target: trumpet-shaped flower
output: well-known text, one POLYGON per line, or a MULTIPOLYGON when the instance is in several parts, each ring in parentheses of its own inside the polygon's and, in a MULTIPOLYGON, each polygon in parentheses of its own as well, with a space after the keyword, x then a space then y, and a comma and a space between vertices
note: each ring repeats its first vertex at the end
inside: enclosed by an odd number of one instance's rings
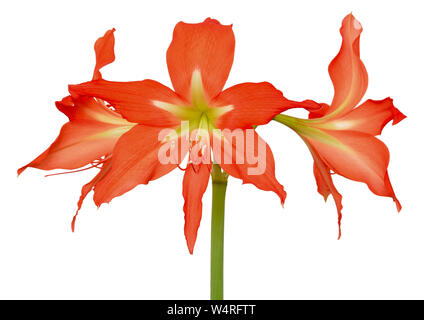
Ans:
POLYGON ((358 106, 366 91, 368 83, 368 76, 365 67, 360 58, 359 43, 362 26, 350 13, 343 21, 340 31, 343 39, 340 51, 329 65, 329 72, 334 88, 334 97, 331 105, 323 104, 317 109, 310 112, 309 119, 300 119, 285 115, 279 115, 274 119, 290 127, 299 134, 311 152, 314 162, 313 170, 317 184, 319 193, 326 199, 331 194, 335 200, 339 219, 339 238, 342 204, 342 197, 335 187, 331 175, 335 173, 352 180, 366 183, 370 190, 377 195, 391 197, 396 204, 398 211, 402 210, 393 190, 387 171, 389 160, 389 152, 385 144, 374 136, 381 134, 385 125, 392 120, 394 125, 406 117, 394 106, 391 98, 380 100, 367 100, 358 106))

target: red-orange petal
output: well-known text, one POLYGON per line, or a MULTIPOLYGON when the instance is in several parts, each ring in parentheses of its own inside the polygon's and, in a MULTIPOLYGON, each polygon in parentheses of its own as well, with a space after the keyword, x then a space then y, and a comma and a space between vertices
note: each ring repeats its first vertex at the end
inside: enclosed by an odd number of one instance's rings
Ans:
POLYGON ((80 95, 93 96, 104 100, 110 103, 123 117, 132 122, 136 122, 144 125, 162 127, 173 127, 179 124, 180 120, 173 114, 156 106, 155 101, 179 105, 185 104, 172 90, 156 81, 148 80, 129 82, 113 82, 100 79, 101 80, 92 81, 76 85, 70 85, 69 89, 72 95, 80 95))
POLYGON ((198 165, 192 164, 188 164, 187 168, 185 171, 183 182, 183 196, 185 200, 183 209, 185 214, 185 222, 184 231, 189 251, 192 255, 197 236, 197 233, 200 223, 202 215, 202 201, 203 195, 206 190, 208 183, 211 169, 210 165, 202 163, 198 165))
POLYGON ((31 162, 18 170, 18 174, 22 173, 27 167, 32 167, 45 170, 60 169, 74 169, 82 167, 107 154, 111 153, 116 142, 122 134, 130 129, 133 124, 129 123, 118 114, 106 108, 101 102, 89 97, 81 97, 70 102, 69 98, 65 98, 61 102, 57 102, 57 107, 69 117, 70 121, 63 126, 59 135, 50 147, 39 156, 31 162))
POLYGON ((176 92, 190 102, 190 86, 193 73, 196 70, 200 71, 204 89, 208 98, 212 99, 221 91, 228 77, 233 61, 234 56, 235 40, 231 26, 222 25, 216 20, 208 18, 203 23, 191 24, 180 22, 175 27, 172 41, 167 52, 167 62, 169 74, 174 88, 176 92))
POLYGON ((331 194, 335 203, 337 211, 338 217, 338 229, 339 233, 338 237, 340 240, 341 234, 341 230, 342 208, 342 197, 334 185, 331 175, 330 169, 328 167, 322 160, 314 149, 311 145, 307 143, 309 150, 310 150, 314 160, 313 170, 317 185, 317 191, 323 196, 326 202, 328 195, 331 194))
POLYGON ((174 141, 176 163, 170 163, 162 164, 159 160, 160 149, 166 144, 159 139, 162 128, 137 125, 121 137, 114 148, 113 153, 111 168, 109 172, 94 188, 94 200, 97 206, 109 202, 114 198, 127 192, 140 184, 146 184, 150 181, 154 180, 168 173, 177 167, 185 155, 185 153, 180 151, 181 142, 182 138, 177 138, 166 142, 171 145, 174 141))
POLYGON ((406 117, 405 115, 401 113, 398 109, 394 107, 392 98, 387 98, 382 100, 368 100, 343 117, 337 117, 336 119, 326 122, 326 127, 336 130, 351 130, 370 134, 375 136, 380 134, 387 123, 393 120, 393 125, 398 123, 406 117))
POLYGON ((83 202, 88 194, 95 186, 109 171, 111 167, 111 161, 112 160, 108 159, 102 165, 99 172, 98 173, 93 179, 82 187, 81 194, 77 204, 77 210, 72 220, 71 225, 71 229, 73 233, 75 231, 75 227, 76 219, 80 210, 82 206, 83 202))
POLYGON ((111 63, 115 60, 114 47, 115 42, 114 33, 115 29, 114 28, 105 32, 104 37, 101 37, 96 41, 94 46, 95 50, 96 58, 96 63, 93 74, 93 80, 96 80, 102 78, 102 76, 99 70, 103 67, 111 63))
POLYGON ((323 161, 332 171, 349 179, 361 182, 366 183, 371 191, 377 195, 389 197, 392 197, 396 204, 398 209, 400 209, 400 204, 394 193, 389 180, 387 170, 389 162, 389 152, 385 144, 373 136, 365 133, 350 131, 334 131, 326 130, 325 133, 336 139, 339 143, 335 144, 309 138, 305 138, 323 161))
POLYGON ((277 89, 271 84, 267 82, 259 83, 244 83, 233 86, 220 93, 211 103, 214 107, 220 107, 231 106, 232 109, 217 119, 216 126, 222 129, 226 128, 231 129, 239 128, 243 129, 250 128, 255 125, 262 125, 268 123, 274 117, 280 113, 292 108, 304 108, 310 110, 318 109, 320 105, 310 100, 299 102, 289 100, 284 97, 282 92, 277 89))
POLYGON ((213 148, 214 159, 222 168, 226 172, 230 175, 243 181, 243 183, 250 183, 262 190, 275 192, 279 197, 283 205, 286 195, 283 186, 277 180, 275 176, 275 161, 271 150, 267 143, 252 129, 244 130, 238 129, 231 132, 223 129, 222 133, 224 137, 220 136, 214 135, 212 144, 213 148), (237 134, 240 138, 238 142, 236 138, 232 138, 231 134, 237 134))
POLYGON ((343 39, 341 48, 338 54, 329 65, 329 72, 334 88, 334 97, 330 107, 327 113, 336 112, 338 116, 342 116, 350 111, 359 103, 366 91, 368 83, 368 76, 365 67, 360 58, 359 44, 362 27, 358 20, 357 21, 351 13, 344 18, 340 32, 343 39))

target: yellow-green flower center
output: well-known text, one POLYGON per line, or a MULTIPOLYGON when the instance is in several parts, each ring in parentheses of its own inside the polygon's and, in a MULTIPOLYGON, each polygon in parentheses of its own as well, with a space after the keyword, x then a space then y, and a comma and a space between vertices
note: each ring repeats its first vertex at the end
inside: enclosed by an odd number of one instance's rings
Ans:
POLYGON ((210 99, 205 94, 200 71, 199 70, 195 70, 192 75, 191 81, 190 94, 191 102, 187 105, 178 105, 167 103, 160 101, 155 101, 153 102, 155 106, 170 112, 183 121, 189 121, 189 130, 192 131, 197 129, 200 134, 205 134, 210 132, 216 128, 216 120, 225 113, 229 111, 233 108, 231 105, 218 107, 210 105, 210 99))

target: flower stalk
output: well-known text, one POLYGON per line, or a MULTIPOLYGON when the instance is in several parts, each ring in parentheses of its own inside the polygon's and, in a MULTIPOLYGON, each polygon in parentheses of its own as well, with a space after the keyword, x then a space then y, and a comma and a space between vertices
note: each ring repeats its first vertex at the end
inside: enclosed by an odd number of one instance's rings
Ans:
POLYGON ((223 300, 223 269, 224 247, 224 229, 225 207, 225 198, 228 178, 228 174, 221 170, 221 167, 217 164, 213 164, 211 173, 212 181, 212 212, 211 235, 211 273, 210 296, 211 300, 223 300))

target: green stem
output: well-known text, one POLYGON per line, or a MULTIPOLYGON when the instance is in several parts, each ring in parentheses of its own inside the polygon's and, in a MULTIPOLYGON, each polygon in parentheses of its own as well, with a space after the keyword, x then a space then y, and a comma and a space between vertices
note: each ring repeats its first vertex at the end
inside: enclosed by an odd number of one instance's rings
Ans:
POLYGON ((223 300, 223 267, 224 245, 224 221, 225 199, 228 178, 228 174, 222 171, 219 165, 213 164, 211 175, 212 177, 212 212, 211 235, 211 289, 210 294, 211 300, 223 300))

